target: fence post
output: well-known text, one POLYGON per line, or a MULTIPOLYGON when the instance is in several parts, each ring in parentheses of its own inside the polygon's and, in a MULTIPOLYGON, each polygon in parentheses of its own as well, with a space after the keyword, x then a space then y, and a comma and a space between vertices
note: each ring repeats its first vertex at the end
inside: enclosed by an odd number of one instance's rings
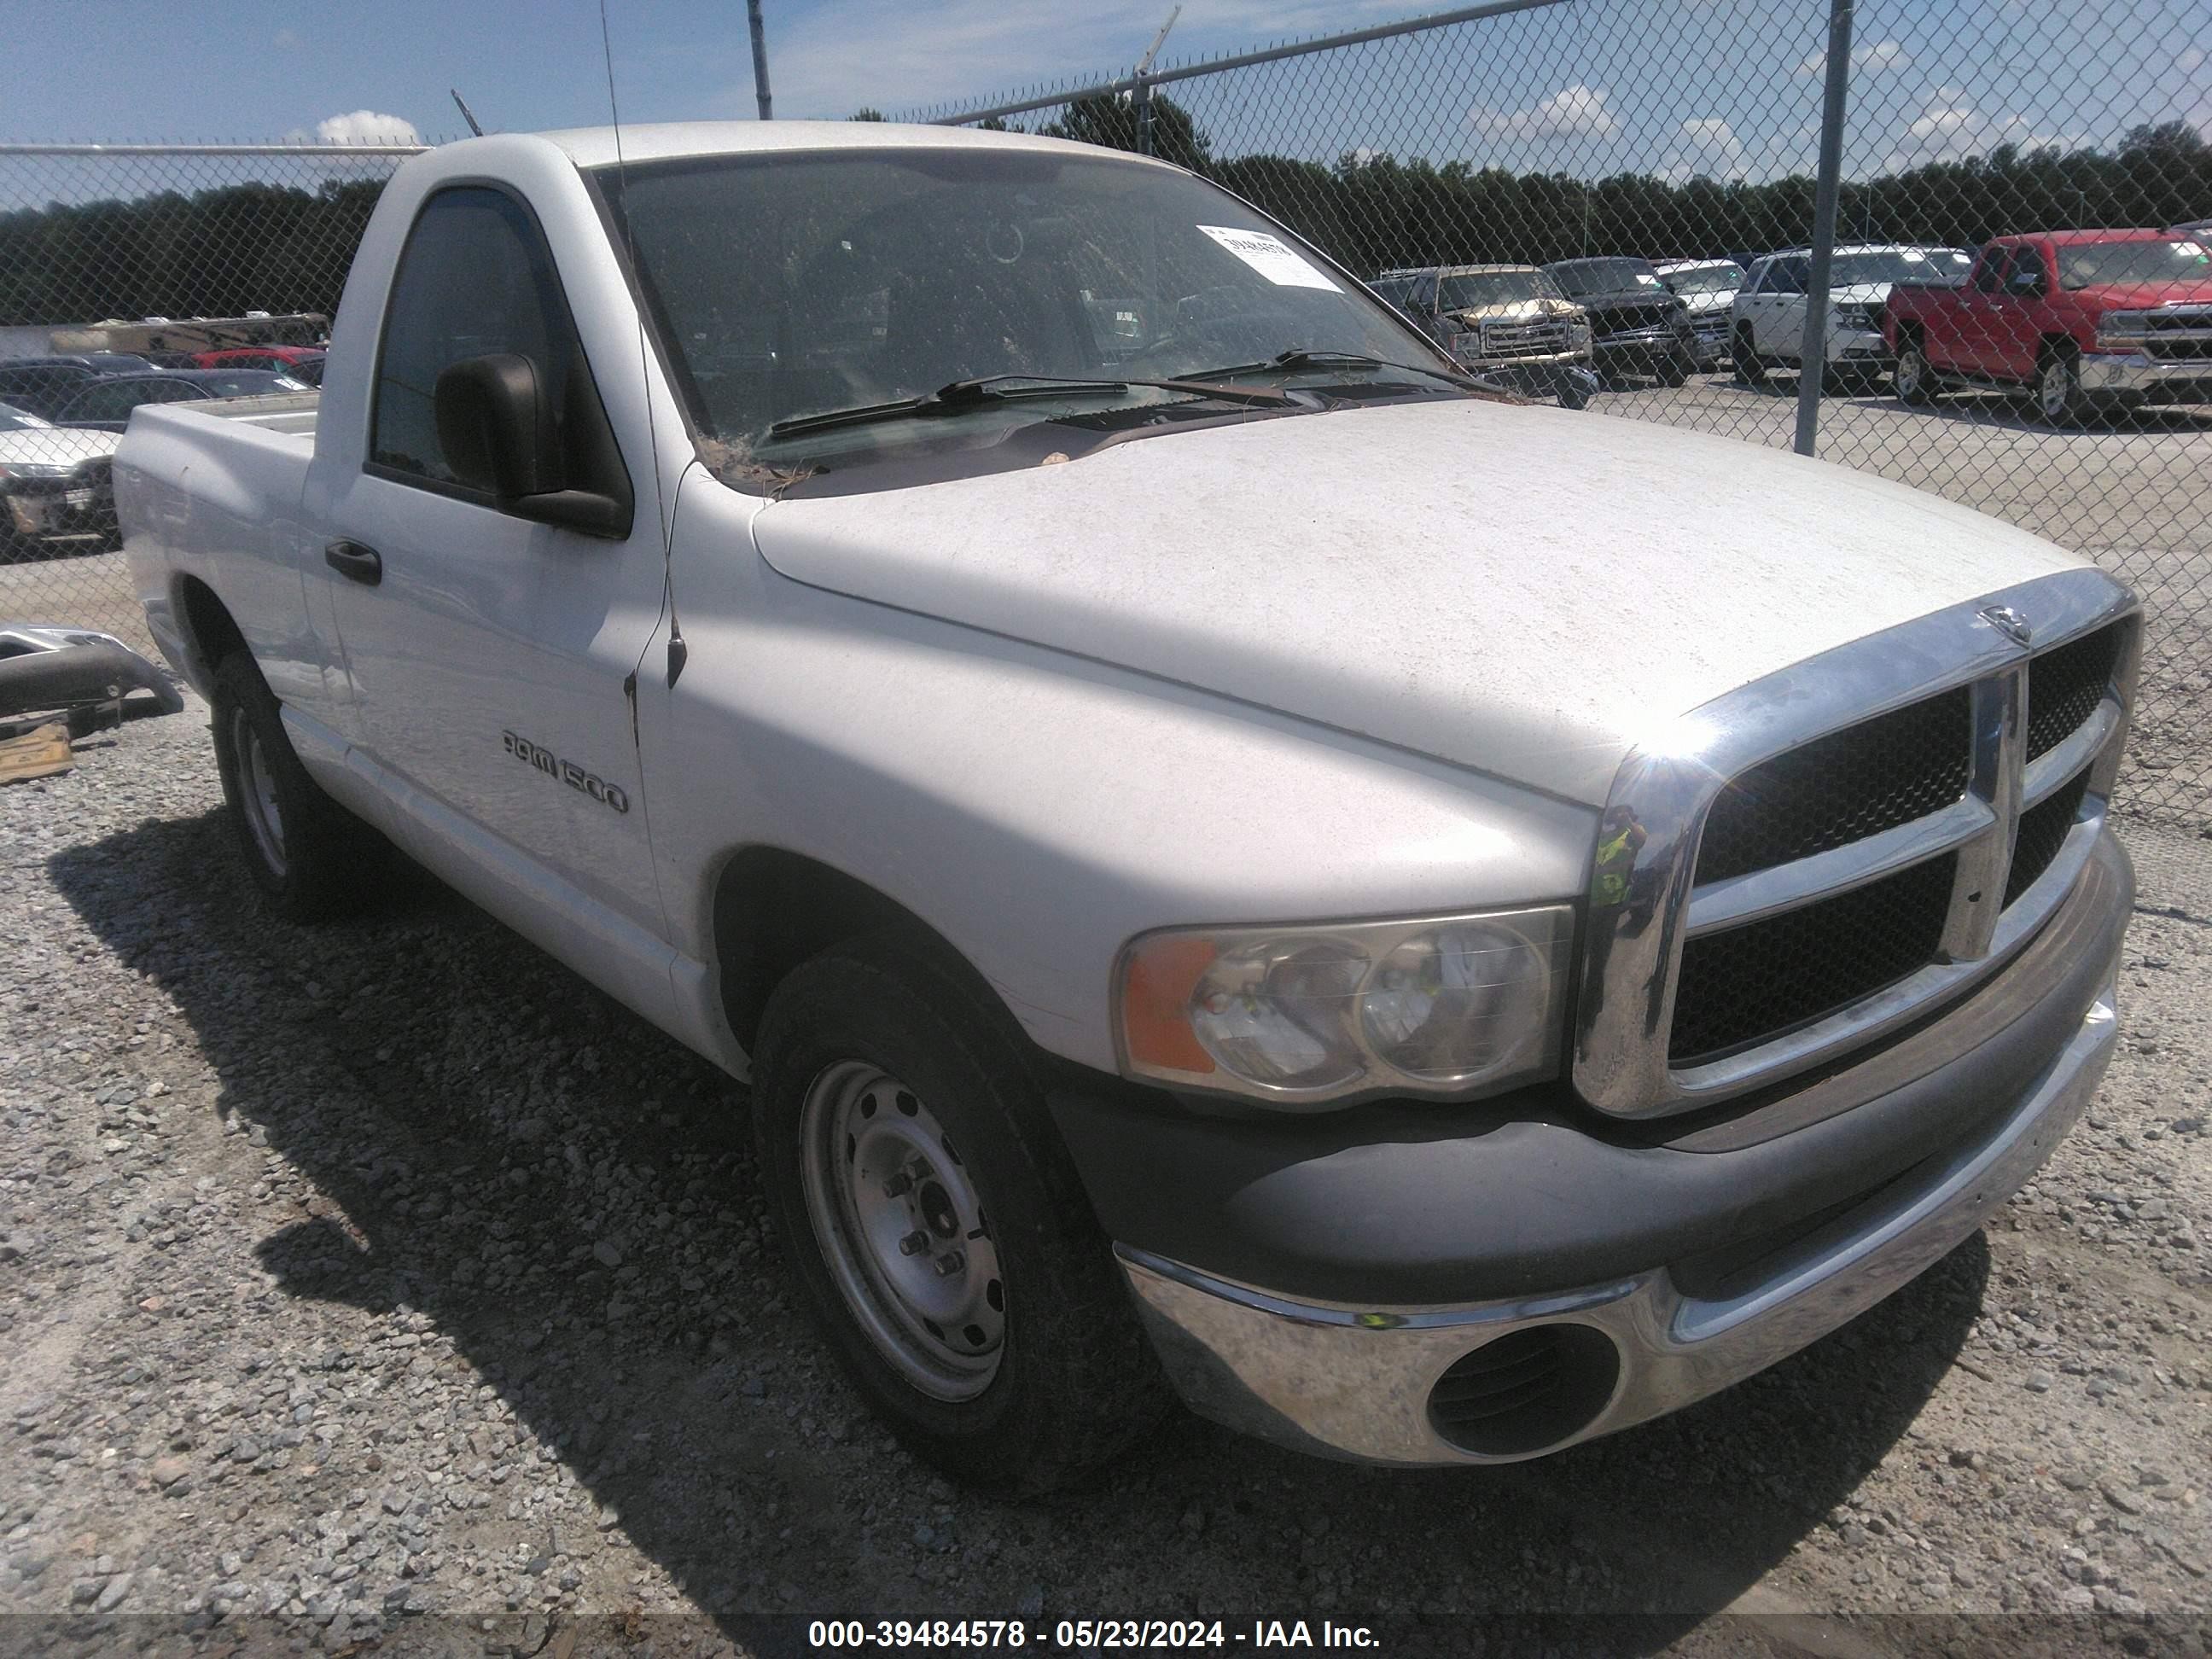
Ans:
POLYGON ((1134 76, 1131 94, 1134 118, 1135 145, 1136 153, 1147 155, 1153 154, 1153 114, 1151 82, 1149 78, 1140 69, 1134 76))
POLYGON ((1801 343, 1801 366, 1795 447, 1798 454, 1814 454, 1825 367, 1831 267, 1838 217, 1841 148, 1847 95, 1853 19, 1853 0, 1832 0, 1826 68, 1825 89, 1805 324, 1801 343))

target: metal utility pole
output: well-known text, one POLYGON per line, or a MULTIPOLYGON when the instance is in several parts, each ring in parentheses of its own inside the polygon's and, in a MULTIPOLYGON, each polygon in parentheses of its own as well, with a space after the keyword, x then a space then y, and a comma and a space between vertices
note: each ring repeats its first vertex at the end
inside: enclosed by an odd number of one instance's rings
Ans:
POLYGON ((759 118, 764 121, 773 118, 762 0, 746 0, 759 118))
POLYGON ((1811 256, 1807 291, 1807 313, 1801 345, 1801 367, 1795 445, 1797 453, 1810 456, 1814 453, 1826 360, 1831 268, 1837 228, 1842 138, 1847 98, 1853 19, 1853 0, 1832 0, 1811 256))
POLYGON ((457 89, 448 88, 451 95, 472 134, 477 137, 483 137, 483 131, 457 89))
POLYGON ((1177 19, 1182 7, 1179 3, 1173 8, 1137 64, 1133 76, 1132 100, 1135 118, 1136 150, 1139 154, 1152 155, 1152 108, 1149 75, 1153 61, 1177 19))

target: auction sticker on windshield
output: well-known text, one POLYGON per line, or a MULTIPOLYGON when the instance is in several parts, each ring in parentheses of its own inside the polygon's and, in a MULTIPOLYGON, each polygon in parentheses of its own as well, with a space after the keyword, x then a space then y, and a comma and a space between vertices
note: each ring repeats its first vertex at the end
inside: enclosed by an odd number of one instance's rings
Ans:
POLYGON ((1270 234, 1201 224, 1195 227, 1273 283, 1342 292, 1339 285, 1281 240, 1270 234))

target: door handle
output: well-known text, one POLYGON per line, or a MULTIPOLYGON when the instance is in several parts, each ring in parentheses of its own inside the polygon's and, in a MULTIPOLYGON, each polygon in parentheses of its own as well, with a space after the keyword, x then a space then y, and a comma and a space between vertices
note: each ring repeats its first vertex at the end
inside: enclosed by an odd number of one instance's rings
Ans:
POLYGON ((355 542, 342 539, 331 542, 325 547, 324 557, 330 568, 351 580, 367 586, 375 586, 380 582, 382 572, 381 556, 373 549, 355 542))

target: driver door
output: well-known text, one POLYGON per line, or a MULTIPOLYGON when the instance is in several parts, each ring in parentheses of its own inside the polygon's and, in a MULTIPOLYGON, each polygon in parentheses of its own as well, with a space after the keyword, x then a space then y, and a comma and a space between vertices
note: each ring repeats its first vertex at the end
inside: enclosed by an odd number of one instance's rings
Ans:
MULTIPOLYGON (((400 257, 387 302, 366 456, 331 466, 319 519, 331 540, 319 563, 356 696, 356 741, 386 776, 403 829, 434 869, 462 863, 526 914, 556 910, 603 936, 665 935, 649 849, 629 680, 661 616, 665 562, 650 500, 637 502, 626 533, 605 537, 524 519, 460 481, 447 459, 435 415, 434 386, 444 368, 488 353, 527 356, 565 423, 600 404, 553 257, 526 203, 501 187, 446 186, 425 200, 400 257)), ((650 456, 617 432, 617 465, 650 489, 650 456)))

